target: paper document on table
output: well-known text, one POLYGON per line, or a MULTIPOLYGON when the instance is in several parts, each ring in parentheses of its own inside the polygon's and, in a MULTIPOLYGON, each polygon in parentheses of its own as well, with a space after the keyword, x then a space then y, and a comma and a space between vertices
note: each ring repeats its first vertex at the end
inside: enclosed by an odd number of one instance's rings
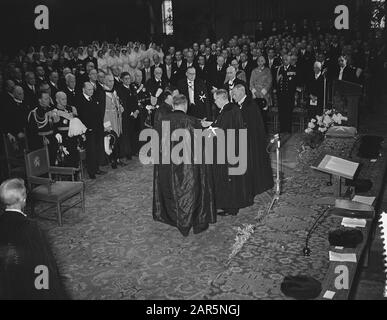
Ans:
POLYGON ((352 253, 339 253, 331 251, 329 251, 329 259, 330 261, 343 262, 352 262, 356 263, 357 261, 356 254, 352 253))
POLYGON ((377 197, 369 197, 365 196, 355 195, 352 200, 353 201, 358 202, 372 206, 376 198, 377 197))
POLYGON ((357 163, 343 159, 332 156, 331 156, 328 162, 326 163, 325 168, 326 169, 336 172, 336 173, 350 177, 353 177, 359 165, 359 163, 357 163))
POLYGON ((347 217, 343 218, 341 225, 345 226, 346 227, 354 228, 359 227, 364 228, 366 225, 366 220, 364 219, 350 218, 347 217))

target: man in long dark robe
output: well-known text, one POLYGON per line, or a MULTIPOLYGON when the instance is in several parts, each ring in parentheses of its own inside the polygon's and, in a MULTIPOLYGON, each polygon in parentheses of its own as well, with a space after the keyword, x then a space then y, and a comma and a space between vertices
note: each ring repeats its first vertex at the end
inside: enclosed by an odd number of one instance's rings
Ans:
POLYGON ((260 110, 255 101, 247 97, 244 86, 239 84, 233 88, 233 98, 240 107, 245 124, 247 128, 248 144, 248 175, 251 180, 252 194, 253 197, 266 191, 274 187, 273 175, 269 155, 267 151, 267 143, 264 125, 260 110))
MULTIPOLYGON (((221 146, 225 159, 225 164, 220 164, 216 161, 213 167, 216 204, 216 209, 222 209, 223 211, 217 213, 220 215, 236 215, 240 208, 244 208, 253 205, 253 198, 251 194, 251 187, 246 170, 243 174, 238 174, 234 175, 230 174, 230 169, 238 165, 242 168, 243 164, 242 157, 245 157, 245 167, 247 170, 247 141, 245 148, 240 144, 239 135, 242 134, 239 130, 246 129, 240 108, 235 103, 229 103, 228 97, 228 93, 225 89, 221 89, 214 92, 214 102, 220 110, 218 117, 212 125, 213 128, 218 128, 223 130, 225 138, 225 148, 221 146), (230 128, 235 130, 235 150, 228 151, 228 148, 232 148, 231 143, 228 141, 227 132, 230 128), (230 152, 234 155, 239 155, 239 163, 235 164, 231 164, 227 156, 230 152)), ((215 133, 218 138, 214 138, 219 145, 219 137, 216 133, 219 130, 215 129, 215 133)), ((217 154, 217 148, 215 148, 215 155, 214 159, 217 154)))
POLYGON ((159 164, 155 161, 153 197, 153 219, 176 227, 183 235, 187 237, 192 227, 194 234, 196 234, 206 230, 210 223, 216 223, 215 195, 213 190, 212 173, 210 165, 200 164, 195 164, 193 151, 195 129, 201 129, 201 125, 198 120, 186 114, 188 106, 187 100, 184 95, 178 95, 173 99, 174 111, 164 115, 162 123, 158 122, 156 129, 158 133, 164 133, 159 139, 159 164), (186 148, 191 148, 191 152, 187 153, 187 149, 183 149, 183 158, 181 164, 177 164, 179 159, 170 151, 175 150, 182 145, 186 148), (177 129, 182 129, 186 131, 182 141, 171 141, 171 135, 177 129), (163 164, 163 152, 170 160, 170 164, 163 164), (165 126, 170 126, 170 132, 165 132, 165 126), (167 146, 170 142, 170 148, 167 146))

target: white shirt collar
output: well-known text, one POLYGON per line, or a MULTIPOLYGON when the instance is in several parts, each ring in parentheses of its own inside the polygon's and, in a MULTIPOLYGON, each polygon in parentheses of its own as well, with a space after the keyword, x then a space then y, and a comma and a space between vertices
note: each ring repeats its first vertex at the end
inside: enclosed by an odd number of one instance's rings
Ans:
POLYGON ((5 212, 17 212, 21 214, 25 217, 27 217, 26 213, 25 215, 21 210, 15 209, 5 209, 5 212))
POLYGON ((229 84, 231 84, 237 79, 235 78, 229 80, 229 84))
POLYGON ((91 97, 90 97, 84 93, 83 94, 86 99, 86 100, 90 101, 91 97))
POLYGON ((318 79, 320 77, 321 73, 320 71, 317 75, 315 73, 315 79, 318 79))

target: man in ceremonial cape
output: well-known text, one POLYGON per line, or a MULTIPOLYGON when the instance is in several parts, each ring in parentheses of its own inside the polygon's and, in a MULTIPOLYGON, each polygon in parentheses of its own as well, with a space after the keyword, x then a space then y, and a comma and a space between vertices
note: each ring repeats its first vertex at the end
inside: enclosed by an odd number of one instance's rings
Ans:
POLYGON ((214 152, 216 157, 220 151, 225 158, 224 165, 220 161, 216 161, 214 166, 214 182, 216 202, 216 208, 224 210, 217 214, 220 215, 236 215, 240 208, 251 206, 253 203, 253 198, 251 195, 251 186, 247 174, 247 134, 240 108, 235 103, 229 103, 227 90, 221 89, 214 92, 214 102, 220 110, 218 117, 212 125, 215 130, 217 147, 214 152), (238 154, 238 162, 233 164, 228 157, 229 153, 236 157, 238 154), (224 141, 225 145, 221 145, 221 133, 217 128, 222 129, 225 137, 224 141), (234 144, 230 140, 229 133, 234 136, 233 129, 235 133, 234 144), (238 166, 238 172, 232 172, 232 168, 237 169, 238 166))
POLYGON ((184 95, 176 95, 173 100, 174 111, 163 116, 162 122, 158 122, 156 129, 159 134, 159 162, 155 161, 153 205, 153 219, 177 227, 183 236, 187 236, 192 228, 195 235, 207 229, 210 223, 216 223, 216 211, 214 201, 214 197, 211 166, 204 164, 204 160, 199 164, 195 164, 194 147, 195 129, 201 129, 200 121, 186 114, 188 106, 187 99, 184 95), (169 125, 170 130, 166 129, 169 125))
POLYGON ((243 85, 237 84, 233 90, 233 99, 240 107, 245 125, 247 127, 248 145, 248 176, 251 181, 252 193, 253 197, 266 191, 274 187, 273 175, 269 155, 267 151, 267 142, 263 120, 258 106, 255 101, 248 97, 247 96, 243 85))

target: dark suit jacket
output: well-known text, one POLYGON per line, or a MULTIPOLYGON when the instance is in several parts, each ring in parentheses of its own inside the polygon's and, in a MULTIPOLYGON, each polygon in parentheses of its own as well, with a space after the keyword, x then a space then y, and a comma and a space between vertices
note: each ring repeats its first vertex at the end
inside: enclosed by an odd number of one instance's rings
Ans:
MULTIPOLYGON (((347 66, 344 68, 342 80, 345 81, 356 83, 358 82, 358 80, 356 76, 356 70, 351 66, 347 66)), ((333 76, 333 80, 339 80, 340 68, 338 65, 334 70, 333 76)))
POLYGON ((219 89, 223 87, 225 79, 227 66, 225 64, 219 72, 217 69, 217 65, 214 65, 209 68, 209 79, 208 83, 210 87, 210 88, 215 87, 219 89))
POLYGON ((250 81, 251 74, 253 69, 252 63, 249 60, 247 63, 245 67, 246 68, 243 68, 242 63, 240 60, 239 65, 239 70, 241 70, 245 72, 246 76, 247 83, 251 82, 250 81))
POLYGON ((89 101, 84 97, 83 93, 77 95, 76 100, 76 106, 80 120, 83 122, 88 129, 96 131, 103 131, 103 122, 105 110, 105 106, 102 105, 101 98, 102 95, 97 96, 96 93, 92 96, 91 101, 89 101))
POLYGON ((149 79, 146 79, 146 73, 145 68, 141 69, 142 75, 142 83, 145 85, 148 80, 153 78, 153 74, 151 66, 150 68, 150 72, 149 79))
MULTIPOLYGON (((206 85, 202 79, 196 78, 194 82, 194 100, 195 104, 193 105, 189 104, 188 110, 187 114, 195 117, 201 119, 205 118, 210 119, 211 117, 211 111, 210 107, 209 98, 206 85)), ((180 80, 178 84, 178 89, 180 93, 185 95, 189 103, 189 95, 187 78, 180 80)))
POLYGON ((206 64, 202 70, 200 66, 197 66, 196 69, 196 74, 197 78, 201 79, 205 81, 205 83, 207 83, 209 78, 209 74, 207 65, 206 64))
POLYGON ((66 94, 67 98, 67 103, 68 105, 76 107, 76 92, 74 89, 72 92, 67 88, 69 87, 65 86, 62 91, 66 94))
POLYGON ((176 73, 176 83, 180 80, 186 77, 185 72, 186 74, 186 65, 185 60, 183 60, 180 66, 180 68, 177 64, 177 62, 175 62, 177 72, 176 73))
POLYGON ((48 300, 67 299, 69 298, 64 289, 55 260, 48 242, 44 234, 40 229, 35 221, 23 216, 21 213, 14 211, 0 211, 0 246, 1 250, 0 259, 0 300, 6 299, 19 300, 48 300), (48 289, 36 289, 35 282, 40 275, 44 280, 44 271, 35 268, 39 266, 45 266, 48 271, 48 289))
MULTIPOLYGON (((307 83, 307 93, 313 95, 317 97, 317 102, 318 106, 322 106, 323 105, 324 97, 324 76, 321 74, 316 80, 314 73, 312 73, 311 75, 310 73, 307 83)), ((309 102, 309 98, 307 101, 309 102)))
POLYGON ((170 77, 168 77, 167 72, 167 68, 165 64, 162 65, 163 74, 163 78, 167 83, 168 85, 172 85, 176 86, 176 84, 177 78, 176 80, 177 68, 176 66, 173 62, 171 65, 171 73, 170 77))
POLYGON ((24 101, 25 103, 28 107, 31 110, 37 106, 38 104, 37 94, 38 90, 37 86, 35 86, 35 92, 29 88, 27 84, 26 83, 23 87, 24 93, 24 101))

